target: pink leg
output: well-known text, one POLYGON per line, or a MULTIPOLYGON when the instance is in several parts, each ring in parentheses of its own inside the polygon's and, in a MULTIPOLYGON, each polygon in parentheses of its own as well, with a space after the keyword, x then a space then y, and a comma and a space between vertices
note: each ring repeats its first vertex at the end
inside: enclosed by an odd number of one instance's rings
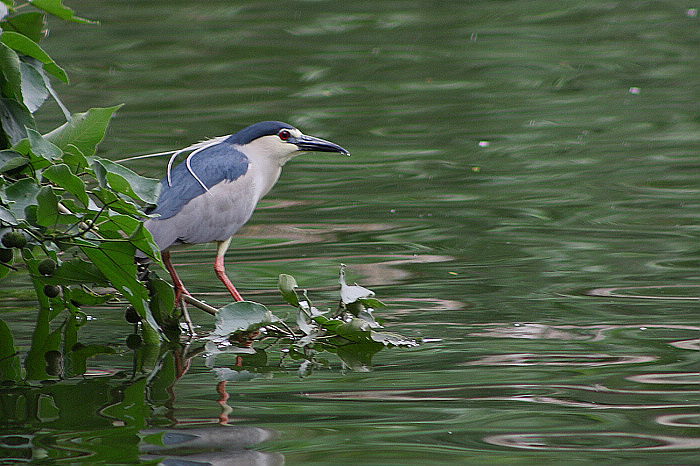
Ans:
POLYGON ((216 273, 218 277, 224 284, 233 297, 235 301, 242 301, 244 300, 240 294, 227 276, 225 272, 224 261, 224 255, 217 255, 214 268, 216 273))
POLYGON ((181 294, 190 295, 183 283, 177 274, 171 260, 170 251, 163 251, 161 255, 164 263, 167 269, 171 276, 175 290, 175 302, 180 303, 181 294))

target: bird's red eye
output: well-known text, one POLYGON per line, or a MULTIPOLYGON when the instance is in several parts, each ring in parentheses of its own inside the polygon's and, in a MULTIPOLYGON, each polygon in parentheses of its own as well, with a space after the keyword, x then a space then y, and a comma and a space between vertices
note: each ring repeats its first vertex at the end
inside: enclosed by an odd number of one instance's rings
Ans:
POLYGON ((281 130, 278 134, 279 138, 284 141, 287 141, 290 137, 291 135, 289 131, 287 130, 281 130))

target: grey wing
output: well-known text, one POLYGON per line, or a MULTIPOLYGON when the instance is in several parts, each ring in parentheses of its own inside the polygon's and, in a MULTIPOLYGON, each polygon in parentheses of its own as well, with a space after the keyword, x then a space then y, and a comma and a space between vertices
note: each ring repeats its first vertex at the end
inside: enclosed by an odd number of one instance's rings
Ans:
POLYGON ((224 241, 229 238, 251 217, 258 198, 250 195, 254 190, 254 180, 248 169, 250 161, 230 144, 222 143, 196 154, 191 161, 191 169, 206 186, 206 191, 183 162, 173 170, 171 184, 163 178, 161 195, 158 206, 151 212, 161 216, 148 219, 145 224, 162 251, 176 244, 195 244, 216 241, 224 241))
POLYGON ((174 245, 181 244, 196 244, 217 241, 225 241, 233 235, 250 219, 257 203, 257 197, 251 197, 248 193, 254 189, 252 177, 243 176, 233 181, 225 180, 212 187, 206 192, 192 199, 180 209, 178 213, 168 218, 153 218, 146 221, 145 225, 152 234, 160 249, 164 250, 174 245))

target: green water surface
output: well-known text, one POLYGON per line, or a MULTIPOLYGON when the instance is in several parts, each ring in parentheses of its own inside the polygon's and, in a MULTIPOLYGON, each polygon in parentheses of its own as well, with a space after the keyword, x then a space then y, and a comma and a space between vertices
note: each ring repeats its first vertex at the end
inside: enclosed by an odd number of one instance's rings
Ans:
MULTIPOLYGON (((299 1, 115 2, 67 1, 82 16, 101 20, 98 26, 67 24, 53 19, 45 48, 71 75, 72 85, 55 87, 71 111, 124 103, 99 150, 111 159, 183 147, 204 138, 229 134, 259 120, 279 119, 346 147, 353 157, 309 153, 288 163, 280 180, 233 242, 227 258, 229 276, 245 297, 263 303, 282 316, 288 311, 276 290, 278 274, 291 273, 321 303, 334 304, 339 263, 348 264, 348 278, 374 290, 388 306, 377 313, 389 330, 428 340, 416 348, 381 350, 368 372, 349 370, 334 358, 305 378, 284 369, 221 387, 219 373, 199 354, 174 387, 174 396, 122 377, 103 382, 96 374, 128 373, 134 361, 122 342, 132 328, 123 319, 123 303, 86 310, 92 319, 82 331, 86 341, 118 344, 121 353, 89 360, 92 376, 54 388, 43 414, 27 415, 2 428, 4 461, 57 461, 113 464, 138 462, 137 440, 127 419, 142 419, 135 428, 217 426, 222 414, 221 391, 228 393, 228 425, 266 428, 277 437, 255 447, 265 460, 299 464, 698 464, 700 456, 700 160, 700 20, 691 1, 299 1), (147 413, 112 412, 118 400, 142 400, 147 392, 147 413), (24 448, 11 448, 13 436, 21 436, 24 448)), ((212 270, 214 246, 202 245, 172 254, 188 290, 216 306, 231 300, 212 270)), ((19 273, 1 281, 2 317, 14 331, 18 349, 27 350, 35 313, 29 282, 19 273)), ((149 159, 129 166, 152 177, 164 176, 166 159, 149 159)), ((49 104, 36 117, 47 130, 61 123, 61 111, 49 104)), ((203 331, 213 327, 213 318, 196 310, 192 314, 203 331)), ((216 360, 219 368, 233 365, 225 359, 216 360)))

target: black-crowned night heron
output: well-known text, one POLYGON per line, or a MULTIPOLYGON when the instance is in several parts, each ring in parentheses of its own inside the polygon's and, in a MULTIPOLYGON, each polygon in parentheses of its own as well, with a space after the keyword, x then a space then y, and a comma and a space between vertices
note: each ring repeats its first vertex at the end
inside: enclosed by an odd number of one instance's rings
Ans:
POLYGON ((252 125, 235 134, 216 138, 202 142, 181 150, 165 153, 173 154, 168 165, 167 176, 161 181, 162 189, 157 207, 148 212, 158 216, 147 219, 145 223, 162 253, 162 259, 172 278, 178 303, 182 294, 189 294, 177 274, 171 261, 170 250, 173 246, 214 242, 218 245, 214 268, 217 275, 236 301, 244 300, 225 273, 224 257, 233 236, 250 218, 258 202, 273 186, 279 178, 283 165, 292 158, 306 151, 332 152, 350 155, 347 150, 329 141, 306 135, 291 125, 275 121, 267 121, 252 125), (175 156, 189 151, 188 159, 171 170, 175 156))

